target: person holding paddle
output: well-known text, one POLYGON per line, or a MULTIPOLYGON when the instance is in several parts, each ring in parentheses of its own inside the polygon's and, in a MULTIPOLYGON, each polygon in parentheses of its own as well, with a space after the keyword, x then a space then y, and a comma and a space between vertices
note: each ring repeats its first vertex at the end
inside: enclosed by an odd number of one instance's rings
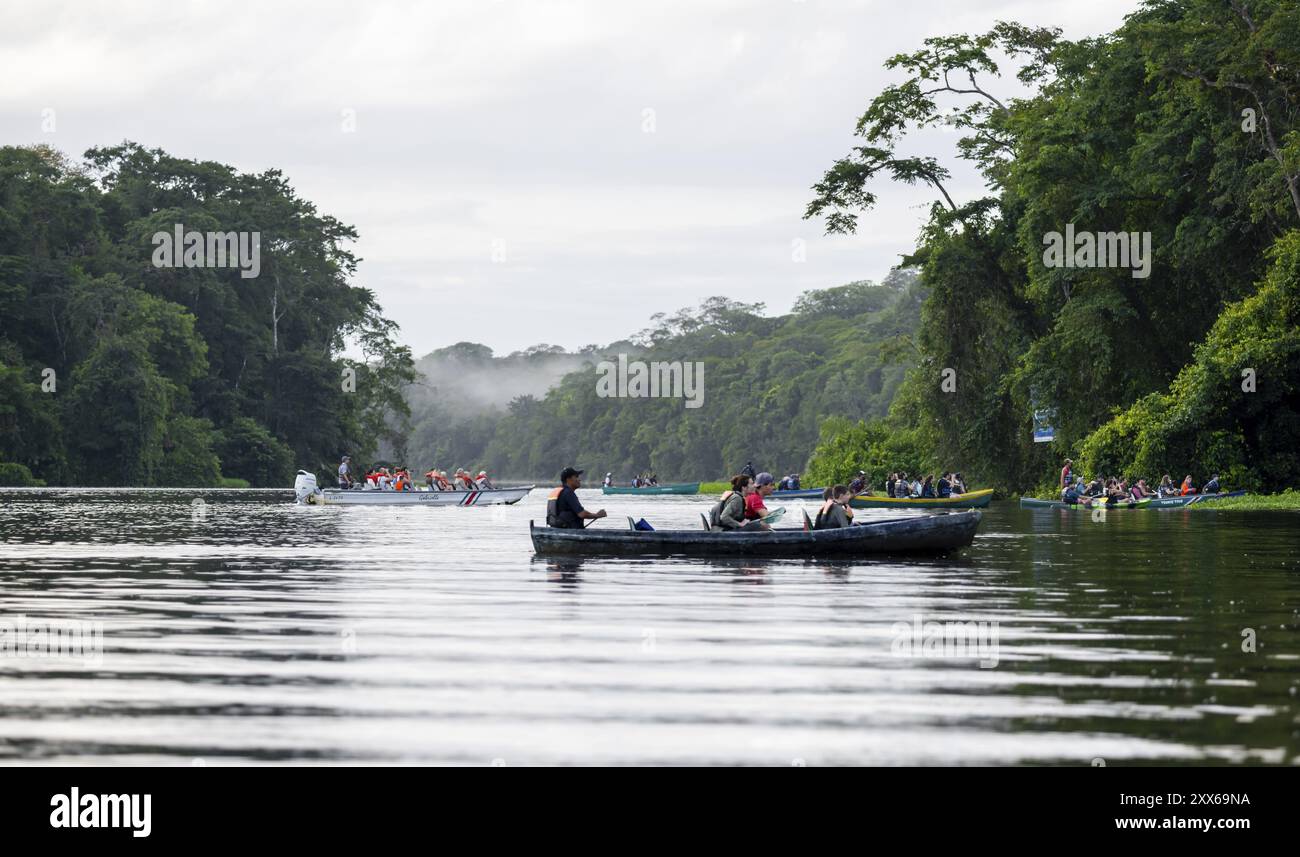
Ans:
POLYGON ((584 528, 583 520, 596 520, 607 516, 606 511, 602 509, 594 513, 586 511, 576 496, 576 490, 581 487, 581 477, 584 471, 567 466, 560 474, 560 486, 553 490, 547 498, 547 526, 558 528, 584 528))

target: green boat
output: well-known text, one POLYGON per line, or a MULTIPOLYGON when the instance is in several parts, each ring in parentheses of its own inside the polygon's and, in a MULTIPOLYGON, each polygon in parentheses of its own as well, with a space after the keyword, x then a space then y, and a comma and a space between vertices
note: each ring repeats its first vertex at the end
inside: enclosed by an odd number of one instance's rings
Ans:
MULTIPOLYGON (((1181 508, 1200 503, 1208 503, 1218 499, 1242 496, 1247 493, 1243 490, 1211 494, 1186 495, 1159 498, 1148 497, 1138 501, 1127 501, 1105 507, 1108 509, 1162 509, 1181 508)), ((1064 502, 1034 498, 1021 498, 1020 508, 1090 509, 1095 507, 1082 504, 1068 504, 1064 502)))
POLYGON ((697 494, 701 483, 686 483, 668 484, 655 486, 639 487, 602 486, 603 493, 609 495, 690 495, 697 494))

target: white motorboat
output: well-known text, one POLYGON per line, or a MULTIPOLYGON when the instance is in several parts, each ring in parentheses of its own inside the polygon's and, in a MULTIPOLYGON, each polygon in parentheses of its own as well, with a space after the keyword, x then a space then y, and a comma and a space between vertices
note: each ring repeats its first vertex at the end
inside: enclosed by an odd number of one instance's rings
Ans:
POLYGON ((496 489, 440 491, 423 488, 405 491, 319 488, 314 474, 299 470, 294 485, 296 503, 311 505, 377 505, 472 506, 512 504, 524 498, 535 486, 531 485, 496 489))

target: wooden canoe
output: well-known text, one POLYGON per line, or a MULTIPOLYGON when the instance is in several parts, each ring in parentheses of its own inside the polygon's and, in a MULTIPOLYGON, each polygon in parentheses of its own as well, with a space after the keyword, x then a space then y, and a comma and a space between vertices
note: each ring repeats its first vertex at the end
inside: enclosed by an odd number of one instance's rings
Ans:
POLYGON ((852 508, 889 508, 900 509, 904 508, 927 509, 962 509, 987 507, 992 498, 993 489, 983 489, 945 498, 893 498, 881 496, 862 496, 853 498, 851 502, 852 508))
POLYGON ((897 555, 902 554, 942 554, 971 545, 983 514, 976 510, 869 522, 843 528, 822 530, 778 529, 766 531, 638 530, 592 527, 585 529, 563 529, 535 526, 530 520, 530 534, 536 554, 546 556, 653 556, 784 557, 897 555))
POLYGON ((629 494, 634 495, 690 495, 697 494, 700 486, 699 482, 693 483, 682 483, 643 487, 617 486, 602 486, 603 493, 609 495, 629 494))

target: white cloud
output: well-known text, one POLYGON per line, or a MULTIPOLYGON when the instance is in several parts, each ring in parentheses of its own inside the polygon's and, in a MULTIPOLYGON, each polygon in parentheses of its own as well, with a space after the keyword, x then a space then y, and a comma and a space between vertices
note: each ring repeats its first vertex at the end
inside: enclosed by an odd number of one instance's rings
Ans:
MULTIPOLYGON (((1064 26, 1073 37, 1115 28, 1133 0, 1014 2, 967 0, 919 3, 758 0, 751 2, 587 2, 175 3, 158 1, 121 4, 9 3, 0 43, 0 139, 7 143, 48 142, 72 154, 127 138, 183 156, 224 161, 246 170, 281 168, 302 195, 361 231, 359 282, 373 289, 418 354, 464 337, 464 321, 479 339, 502 351, 541 340, 572 346, 620 337, 643 327, 649 314, 722 293, 784 310, 801 290, 883 275, 911 245, 931 195, 926 189, 881 186, 879 208, 861 218, 860 236, 823 238, 820 225, 800 220, 812 182, 850 146, 853 121, 890 76, 881 63, 929 35, 986 30, 998 18, 1064 26), (790 263, 790 240, 807 240, 807 263, 790 263), (57 133, 41 133, 41 109, 57 109, 57 133), (343 109, 355 110, 357 133, 341 133, 343 109), (507 263, 490 261, 494 239, 506 240, 507 263), (654 133, 643 132, 643 109, 654 110, 654 133)), ((957 169, 951 190, 965 198, 983 191, 976 175, 957 169)), ((934 134, 917 143, 951 163, 952 135, 934 134)))

